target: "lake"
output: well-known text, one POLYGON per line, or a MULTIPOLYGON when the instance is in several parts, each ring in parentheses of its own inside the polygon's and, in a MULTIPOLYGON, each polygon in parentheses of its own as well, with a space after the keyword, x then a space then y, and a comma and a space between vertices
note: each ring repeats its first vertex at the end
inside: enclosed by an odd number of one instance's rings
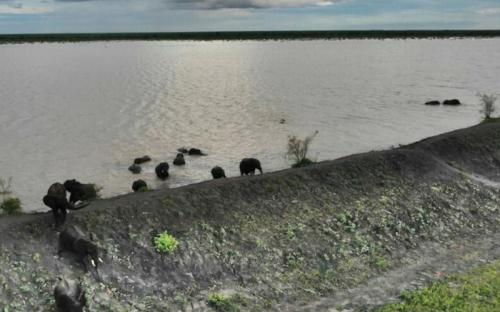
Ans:
POLYGON ((238 162, 246 156, 260 159, 265 173, 289 167, 285 155, 288 136, 294 134, 300 137, 319 131, 310 148, 310 157, 319 161, 356 153, 388 148, 447 131, 472 125, 480 121, 478 93, 500 93, 500 39, 347 40, 261 41, 122 41, 75 43, 0 44, 0 178, 13 177, 12 189, 27 211, 47 211, 41 200, 51 183, 72 178, 101 185, 104 197, 130 192, 132 182, 141 177, 153 188, 178 186, 211 179, 210 169, 216 165, 222 166, 228 176, 239 176, 238 162), (209 155, 202 157, 186 156, 186 167, 176 167, 171 164, 179 147, 198 147, 209 155), (127 170, 133 158, 149 154, 154 160, 144 165, 142 174, 134 175, 127 170), (163 182, 155 178, 154 165, 165 160, 171 165, 169 180, 163 182), (429 100, 441 100, 459 98, 465 104, 455 107, 422 105, 429 100))

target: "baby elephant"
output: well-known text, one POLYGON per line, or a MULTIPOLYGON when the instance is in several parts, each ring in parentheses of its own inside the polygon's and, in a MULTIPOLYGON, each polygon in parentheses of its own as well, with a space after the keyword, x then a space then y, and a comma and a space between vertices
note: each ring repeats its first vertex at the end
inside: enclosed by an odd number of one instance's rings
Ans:
POLYGON ((252 158, 245 158, 243 159, 242 159, 239 166, 241 175, 255 174, 255 170, 258 169, 262 175, 262 173, 263 173, 260 162, 258 159, 252 158))
POLYGON ((60 278, 54 290, 54 296, 57 308, 61 312, 83 312, 86 302, 85 293, 80 284, 74 281, 60 278))
POLYGON ((173 162, 174 165, 178 166, 185 165, 185 161, 184 156, 182 153, 178 153, 174 161, 173 162))
POLYGON ((167 162, 163 162, 159 164, 158 165, 155 169, 155 172, 158 177, 159 178, 163 180, 167 179, 169 175, 168 169, 169 171, 169 166, 167 162))
POLYGON ((79 182, 74 179, 70 180, 64 181, 64 186, 67 191, 70 192, 70 203, 74 203, 78 201, 93 199, 97 198, 97 192, 94 184, 83 184, 79 182))
POLYGON ((99 257, 98 252, 98 248, 96 244, 87 239, 85 235, 78 227, 74 226, 69 226, 64 230, 60 233, 59 240, 59 246, 58 255, 60 256, 63 251, 69 251, 77 254, 86 271, 88 270, 86 265, 85 259, 89 258, 92 265, 97 269, 99 262, 104 262, 99 257))
POLYGON ((225 173, 223 169, 224 168, 218 167, 220 166, 216 166, 212 168, 211 172, 213 179, 215 179, 226 178, 225 173))

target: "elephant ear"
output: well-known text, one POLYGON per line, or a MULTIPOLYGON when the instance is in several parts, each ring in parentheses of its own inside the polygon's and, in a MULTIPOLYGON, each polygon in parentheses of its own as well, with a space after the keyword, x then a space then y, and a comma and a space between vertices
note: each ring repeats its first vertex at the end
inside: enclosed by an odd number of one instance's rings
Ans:
POLYGON ((43 200, 44 204, 52 209, 56 209, 57 207, 57 201, 55 197, 48 195, 47 195, 43 197, 43 200))

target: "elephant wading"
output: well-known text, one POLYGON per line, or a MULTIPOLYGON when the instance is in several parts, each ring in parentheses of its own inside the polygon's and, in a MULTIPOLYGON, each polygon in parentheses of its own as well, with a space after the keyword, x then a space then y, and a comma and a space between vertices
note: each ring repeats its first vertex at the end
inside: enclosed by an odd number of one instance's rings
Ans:
POLYGON ((255 174, 255 170, 258 169, 262 175, 262 173, 263 173, 260 162, 258 159, 252 158, 245 158, 243 159, 242 159, 239 166, 241 175, 255 174))
POLYGON ((54 296, 55 302, 59 312, 83 312, 85 307, 86 303, 85 293, 80 284, 74 281, 61 278, 60 277, 54 290, 54 296))
POLYGON ((169 171, 169 166, 167 162, 163 162, 159 164, 158 164, 155 169, 155 172, 158 178, 164 180, 168 178, 169 174, 168 169, 169 171))
POLYGON ((185 165, 185 161, 184 156, 182 153, 178 153, 176 157, 173 162, 174 165, 178 166, 185 165))
POLYGON ((134 181, 132 185, 132 190, 135 192, 144 191, 142 190, 147 190, 147 184, 144 180, 140 179, 135 181, 134 181))

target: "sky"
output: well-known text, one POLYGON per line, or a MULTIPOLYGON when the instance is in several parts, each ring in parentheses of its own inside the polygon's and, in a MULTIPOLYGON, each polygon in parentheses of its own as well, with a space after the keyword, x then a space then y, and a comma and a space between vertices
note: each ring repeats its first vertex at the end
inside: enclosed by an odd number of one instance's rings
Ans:
POLYGON ((6 34, 27 33, 149 32, 216 31, 287 30, 348 30, 371 29, 500 29, 500 0, 0 0, 0 33, 6 34))

